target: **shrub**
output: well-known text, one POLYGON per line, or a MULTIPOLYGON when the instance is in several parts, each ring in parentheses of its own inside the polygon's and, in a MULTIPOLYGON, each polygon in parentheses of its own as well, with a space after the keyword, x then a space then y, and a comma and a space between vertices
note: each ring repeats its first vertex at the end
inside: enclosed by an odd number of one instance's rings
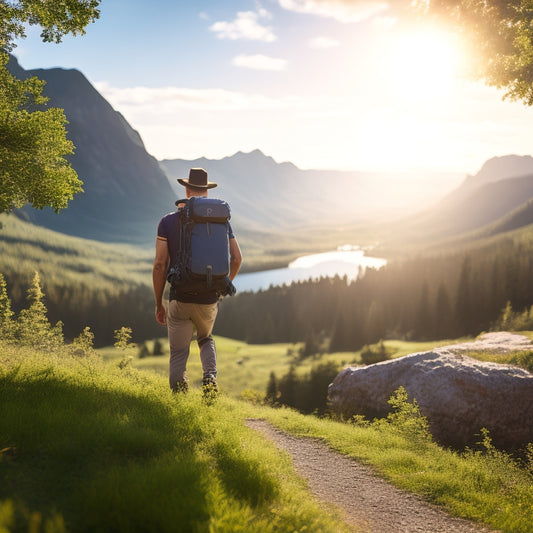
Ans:
POLYGON ((140 358, 144 358, 150 355, 150 352, 146 342, 143 342, 139 349, 138 356, 140 358))
POLYGON ((80 355, 84 356, 97 354, 94 348, 94 335, 88 326, 80 333, 80 335, 73 340, 72 345, 72 352, 76 355, 80 355))
POLYGON ((365 345, 361 350, 360 356, 363 364, 368 365, 377 363, 383 361, 387 360, 392 356, 392 351, 386 348, 382 339, 377 344, 371 345, 365 345))
POLYGON ((163 345, 160 339, 155 339, 153 345, 153 355, 155 356, 159 356, 164 355, 163 345))
POLYGON ((408 393, 404 387, 400 386, 391 396, 388 402, 392 409, 385 420, 378 420, 373 423, 378 427, 384 423, 389 428, 393 429, 410 438, 423 441, 431 441, 432 439, 427 418, 421 414, 417 400, 415 399, 409 403, 408 393))

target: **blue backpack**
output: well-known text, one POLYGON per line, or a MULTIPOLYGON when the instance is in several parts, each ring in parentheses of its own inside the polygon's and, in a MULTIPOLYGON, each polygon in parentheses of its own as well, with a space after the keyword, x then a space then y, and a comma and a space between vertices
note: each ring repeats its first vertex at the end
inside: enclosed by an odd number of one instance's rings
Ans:
POLYGON ((167 278, 177 291, 192 294, 204 294, 210 292, 215 292, 220 296, 235 294, 236 289, 228 277, 230 270, 229 233, 230 206, 224 201, 217 199, 198 197, 193 197, 186 200, 177 200, 176 205, 185 203, 185 207, 180 210, 180 222, 178 263, 170 268, 167 278))

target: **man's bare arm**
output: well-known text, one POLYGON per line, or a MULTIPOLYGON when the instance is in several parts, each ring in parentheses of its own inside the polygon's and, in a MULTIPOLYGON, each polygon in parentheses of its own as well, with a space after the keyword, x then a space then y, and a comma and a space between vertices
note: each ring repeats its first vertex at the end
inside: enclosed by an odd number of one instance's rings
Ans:
POLYGON ((241 266, 242 262, 242 256, 240 248, 236 239, 232 238, 229 242, 230 252, 230 269, 229 278, 233 281, 237 274, 241 266))
POLYGON ((156 241, 156 253, 153 268, 153 284, 156 307, 155 315, 158 323, 165 325, 166 323, 166 313, 162 301, 166 280, 167 270, 169 262, 169 254, 166 240, 158 238, 156 241))

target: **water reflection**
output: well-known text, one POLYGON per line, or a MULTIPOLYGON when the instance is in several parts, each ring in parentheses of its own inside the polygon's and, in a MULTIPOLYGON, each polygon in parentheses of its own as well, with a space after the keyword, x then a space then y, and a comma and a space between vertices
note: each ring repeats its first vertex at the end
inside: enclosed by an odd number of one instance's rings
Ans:
POLYGON ((286 268, 243 274, 239 274, 234 282, 239 292, 265 290, 272 285, 277 286, 298 281, 305 281, 309 279, 318 279, 322 277, 346 276, 352 282, 368 268, 380 268, 386 264, 386 259, 365 256, 365 251, 356 246, 348 245, 333 251, 299 257, 286 268))

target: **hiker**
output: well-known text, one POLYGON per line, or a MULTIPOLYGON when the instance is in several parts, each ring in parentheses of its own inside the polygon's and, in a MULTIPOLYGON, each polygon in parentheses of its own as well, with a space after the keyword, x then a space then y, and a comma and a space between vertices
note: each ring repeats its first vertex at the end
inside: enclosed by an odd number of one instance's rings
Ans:
MULTIPOLYGON (((155 315, 158 323, 167 325, 170 350, 169 377, 170 388, 175 392, 188 392, 188 382, 186 368, 192 336, 195 327, 197 334, 197 339, 203 371, 202 389, 205 394, 211 391, 217 392, 217 365, 215 344, 212 336, 212 332, 218 310, 219 291, 212 289, 194 293, 188 292, 186 287, 178 289, 171 283, 168 310, 168 314, 163 305, 162 299, 169 269, 177 263, 180 237, 180 212, 185 204, 177 201, 178 210, 163 217, 159 223, 157 234, 155 259, 153 269, 153 283, 156 305, 155 315)), ((208 173, 202 168, 191 168, 188 179, 178 179, 179 184, 184 185, 187 199, 198 197, 207 197, 208 190, 217 186, 215 182, 208 181, 208 173)), ((241 266, 242 258, 240 248, 228 222, 229 252, 229 280, 233 281, 241 266)))

